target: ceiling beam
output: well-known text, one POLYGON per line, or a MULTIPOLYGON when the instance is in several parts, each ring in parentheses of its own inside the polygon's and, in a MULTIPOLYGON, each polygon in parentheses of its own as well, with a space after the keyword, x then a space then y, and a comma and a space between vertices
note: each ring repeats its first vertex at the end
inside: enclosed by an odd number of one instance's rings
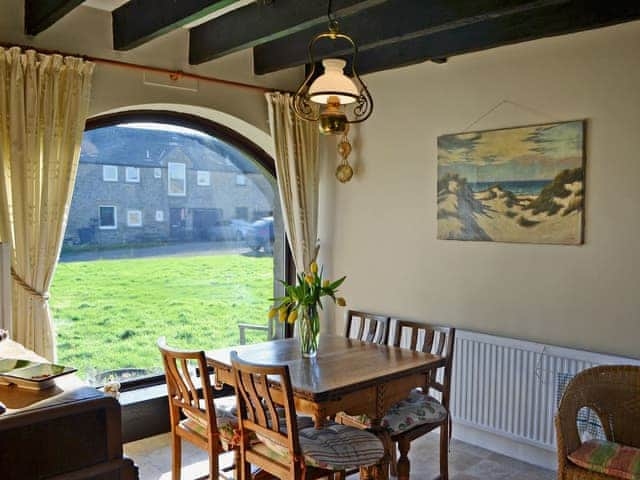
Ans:
POLYGON ((128 50, 141 45, 159 36, 198 20, 238 1, 239 0, 131 0, 112 12, 114 50, 128 50))
MULTIPOLYGON (((455 2, 448 0, 390 0, 372 7, 360 15, 339 19, 340 30, 349 35, 357 42, 360 52, 393 44, 514 14, 528 12, 543 6, 567 3, 571 0, 459 0, 455 2)), ((264 74, 307 63, 308 59, 308 42, 317 34, 326 31, 326 24, 311 27, 283 38, 254 47, 254 69, 256 74, 264 74)), ((317 43, 314 50, 318 57, 347 55, 351 52, 346 43, 323 40, 317 43)))
POLYGON ((51 26, 75 8, 81 4, 85 0, 25 0, 25 16, 24 20, 25 32, 28 35, 37 35, 51 26))
POLYGON ((362 74, 371 73, 414 64, 433 59, 458 55, 516 43, 603 27, 640 19, 640 2, 604 2, 600 0, 576 0, 566 4, 545 7, 533 12, 527 12, 498 18, 452 30, 448 30, 365 51, 358 58, 357 69, 362 74))
MULTIPOLYGON (((315 25, 327 26, 327 0, 278 0, 271 2, 257 2, 235 10, 225 15, 190 29, 189 64, 196 65, 224 56, 231 53, 290 35, 300 30, 305 30, 315 25)), ((338 17, 353 15, 369 7, 382 3, 386 0, 333 0, 333 10, 338 17)))

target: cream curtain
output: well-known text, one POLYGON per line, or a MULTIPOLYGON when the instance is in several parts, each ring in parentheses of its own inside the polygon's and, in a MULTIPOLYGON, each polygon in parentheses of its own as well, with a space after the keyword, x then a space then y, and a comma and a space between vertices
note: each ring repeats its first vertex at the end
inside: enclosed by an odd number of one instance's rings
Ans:
POLYGON ((285 227, 296 268, 299 272, 304 271, 316 257, 319 245, 317 228, 318 230, 319 131, 316 123, 299 119, 294 113, 290 94, 273 92, 266 95, 269 111, 271 132, 275 145, 275 156, 277 180, 285 227))
POLYGON ((55 358, 55 342, 48 302, 48 293, 61 247, 78 164, 81 141, 88 109, 91 81, 94 65, 77 58, 40 54, 34 51, 23 52, 18 48, 0 49, 0 241, 11 243, 11 272, 13 277, 11 335, 14 340, 50 360, 55 358))

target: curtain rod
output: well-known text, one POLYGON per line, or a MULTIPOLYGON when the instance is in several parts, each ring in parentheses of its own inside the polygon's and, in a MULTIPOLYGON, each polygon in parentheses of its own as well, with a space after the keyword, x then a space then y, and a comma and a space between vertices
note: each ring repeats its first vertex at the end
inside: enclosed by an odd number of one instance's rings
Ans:
POLYGON ((181 78, 188 78, 240 88, 257 91, 264 93, 278 91, 286 93, 292 93, 285 90, 274 89, 236 81, 228 80, 191 73, 178 70, 171 70, 163 68, 144 65, 103 58, 77 54, 71 54, 59 51, 41 49, 31 46, 25 46, 3 43, 0 42, 0 46, 6 48, 17 47, 23 50, 33 50, 45 54, 58 54, 64 56, 76 57, 99 64, 112 65, 118 67, 151 72, 163 74, 167 74, 171 80, 177 81, 181 78))

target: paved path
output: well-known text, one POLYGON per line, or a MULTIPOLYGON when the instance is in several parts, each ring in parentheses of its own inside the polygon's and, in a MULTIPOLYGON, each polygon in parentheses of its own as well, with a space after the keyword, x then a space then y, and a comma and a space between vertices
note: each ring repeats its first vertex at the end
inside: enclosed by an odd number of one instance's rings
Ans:
POLYGON ((109 260, 133 258, 145 258, 175 256, 201 256, 224 255, 235 255, 264 256, 265 254, 261 252, 257 253, 248 248, 244 242, 185 242, 185 243, 139 248, 134 247, 100 251, 89 251, 66 253, 61 254, 60 262, 105 260, 109 260))

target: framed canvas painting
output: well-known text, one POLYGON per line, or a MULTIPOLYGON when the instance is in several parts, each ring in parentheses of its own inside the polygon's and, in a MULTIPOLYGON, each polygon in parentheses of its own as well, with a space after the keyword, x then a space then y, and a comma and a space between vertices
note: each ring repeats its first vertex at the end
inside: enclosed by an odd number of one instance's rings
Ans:
POLYGON ((585 121, 570 121, 566 122, 493 130, 444 135, 438 138, 437 222, 439 239, 455 240, 563 244, 575 245, 583 242, 585 138, 585 121))

